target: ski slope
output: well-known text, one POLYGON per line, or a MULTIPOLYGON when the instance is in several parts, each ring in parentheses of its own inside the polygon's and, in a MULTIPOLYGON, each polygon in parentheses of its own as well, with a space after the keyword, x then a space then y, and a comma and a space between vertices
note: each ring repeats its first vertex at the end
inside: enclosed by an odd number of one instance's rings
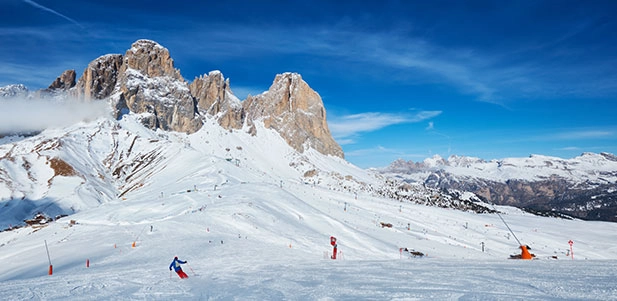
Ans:
MULTIPOLYGON (((274 132, 259 128, 257 138, 241 131, 230 133, 213 124, 192 135, 148 131, 127 118, 118 124, 105 120, 75 126, 67 131, 46 132, 44 137, 26 139, 15 147, 5 144, 15 155, 21 146, 27 156, 27 144, 62 136, 63 146, 39 153, 60 156, 76 168, 82 177, 56 176, 49 191, 42 189, 37 181, 19 191, 29 197, 38 193, 41 200, 58 199, 58 211, 74 208, 74 213, 39 228, 26 227, 0 233, 0 300, 10 300, 419 300, 428 299, 549 300, 574 299, 609 300, 617 297, 617 224, 538 217, 510 207, 497 207, 517 238, 512 235, 498 215, 472 213, 401 202, 378 197, 362 186, 379 184, 383 179, 337 158, 327 157, 312 151, 299 154, 290 148, 274 132), (537 259, 531 261, 509 260, 509 256, 518 252, 516 239, 530 246, 537 259), (183 268, 191 278, 182 280, 168 270, 174 255, 190 263, 183 268), (91 171, 105 168, 127 171, 115 180, 91 171), (338 239, 339 260, 331 260, 330 235, 338 239), (402 247, 422 252, 425 256, 414 258, 403 252, 402 247), (128 166, 127 159, 142 158, 142 163, 128 166), (53 266, 53 275, 48 275, 49 263, 45 243, 53 266), (318 170, 316 177, 303 177, 309 170, 318 170), (569 240, 573 240, 573 257, 570 251, 569 240), (390 223, 392 228, 382 227, 380 223, 390 223)), ((43 180, 48 172, 44 165, 33 159, 27 161, 43 180)), ((10 210, 28 210, 12 200, 10 210)), ((6 218, 9 207, 1 207, 0 217, 6 218)))

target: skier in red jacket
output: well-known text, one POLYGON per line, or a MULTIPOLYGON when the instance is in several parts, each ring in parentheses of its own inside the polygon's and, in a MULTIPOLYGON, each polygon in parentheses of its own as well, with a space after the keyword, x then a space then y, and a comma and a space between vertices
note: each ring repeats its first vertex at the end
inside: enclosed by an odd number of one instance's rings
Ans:
POLYGON ((179 260, 177 256, 176 256, 170 265, 169 268, 170 272, 172 270, 172 266, 175 270, 175 271, 181 279, 188 278, 188 276, 182 269, 180 265, 182 264, 186 264, 188 262, 179 260))

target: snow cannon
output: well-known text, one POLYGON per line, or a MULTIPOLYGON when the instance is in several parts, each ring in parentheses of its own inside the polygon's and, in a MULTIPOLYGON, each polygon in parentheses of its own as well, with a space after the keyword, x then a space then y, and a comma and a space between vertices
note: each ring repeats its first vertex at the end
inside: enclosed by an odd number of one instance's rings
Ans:
POLYGON ((521 253, 521 259, 526 260, 531 260, 534 256, 528 251, 529 247, 525 245, 520 245, 521 253))
POLYGON ((519 247, 521 249, 521 253, 519 254, 510 255, 510 259, 515 259, 530 260, 536 257, 536 255, 529 252, 531 249, 529 246, 520 244, 519 247))

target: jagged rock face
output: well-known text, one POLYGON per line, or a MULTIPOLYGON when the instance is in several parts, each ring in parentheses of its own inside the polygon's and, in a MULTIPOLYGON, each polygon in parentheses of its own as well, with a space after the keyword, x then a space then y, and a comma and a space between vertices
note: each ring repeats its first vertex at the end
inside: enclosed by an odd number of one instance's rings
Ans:
POLYGON ((253 97, 248 97, 243 104, 247 121, 247 125, 252 126, 252 122, 259 120, 264 122, 265 127, 274 129, 295 149, 302 153, 306 148, 312 148, 322 153, 340 157, 344 157, 341 147, 335 142, 330 133, 327 125, 325 108, 319 95, 304 82, 299 74, 291 73, 278 74, 267 92, 253 97))
POLYGON ((117 81, 123 61, 123 56, 120 54, 112 54, 102 56, 89 63, 79 80, 76 86, 75 93, 77 98, 82 100, 103 99, 109 97, 112 93, 117 81))
POLYGON ((66 70, 46 89, 49 90, 60 90, 65 91, 75 86, 76 74, 75 70, 66 70))
POLYGON ((152 77, 160 77, 167 76, 177 80, 184 81, 178 69, 175 69, 173 59, 171 58, 168 50, 156 42, 148 40, 137 40, 125 54, 122 69, 124 71, 129 68, 139 71, 143 74, 152 77))
MULTIPOLYGON (((72 96, 80 100, 99 100, 109 98, 116 118, 120 119, 123 114, 134 113, 138 115, 143 124, 149 128, 191 133, 198 131, 204 125, 203 118, 209 116, 215 119, 225 129, 241 129, 245 125, 249 126, 248 132, 255 135, 257 130, 253 121, 260 121, 267 127, 276 131, 296 150, 300 152, 312 148, 322 153, 343 158, 344 154, 340 146, 332 138, 326 122, 326 113, 320 96, 303 81, 300 75, 291 73, 277 75, 269 91, 241 102, 232 92, 229 83, 218 70, 195 79, 189 86, 176 68, 168 50, 154 41, 146 40, 137 40, 125 54, 111 54, 102 56, 90 62, 76 85, 75 70, 70 70, 62 74, 49 88, 37 92, 37 97, 61 97, 72 96)), ((13 95, 17 93, 0 91, 0 93, 13 95)))
POLYGON ((46 98, 63 97, 67 94, 69 90, 75 86, 75 82, 76 74, 74 70, 66 70, 46 89, 39 90, 33 93, 35 98, 46 98))
POLYGON ((142 123, 152 129, 161 129, 189 133, 193 133, 199 130, 203 124, 196 111, 195 103, 187 84, 181 76, 178 70, 174 69, 172 60, 167 49, 152 41, 144 40, 138 40, 124 55, 119 77, 115 90, 119 92, 118 98, 115 100, 116 118, 126 110, 142 115, 142 123))
POLYGON ((235 97, 231 91, 229 83, 229 79, 225 80, 221 72, 217 71, 213 71, 208 74, 196 78, 189 86, 191 93, 196 99, 198 109, 205 114, 216 116, 218 121, 221 126, 227 129, 238 129, 242 128, 244 117, 244 112, 240 101, 235 97))

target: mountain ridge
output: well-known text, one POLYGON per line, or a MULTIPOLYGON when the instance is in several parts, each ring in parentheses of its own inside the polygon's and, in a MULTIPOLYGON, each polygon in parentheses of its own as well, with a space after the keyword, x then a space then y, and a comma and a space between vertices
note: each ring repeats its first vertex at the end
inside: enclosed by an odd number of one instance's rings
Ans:
POLYGON ((580 218, 594 220, 617 221, 617 157, 609 153, 584 153, 577 157, 566 159, 541 155, 532 155, 526 158, 510 158, 486 161, 478 158, 461 156, 451 156, 446 159, 436 156, 420 162, 397 160, 388 167, 378 170, 383 174, 401 179, 408 182, 419 183, 425 186, 443 190, 454 189, 473 192, 484 200, 496 204, 509 205, 536 211, 549 212, 556 212, 580 218))
MULTIPOLYGON (((183 78, 179 70, 174 67, 174 62, 168 49, 152 40, 139 39, 123 54, 105 54, 91 61, 75 83, 75 70, 67 70, 52 83, 49 88, 31 93, 25 98, 56 98, 71 97, 83 102, 110 100, 114 117, 119 119, 128 112, 141 114, 140 121, 149 128, 189 133, 193 133, 200 129, 206 119, 215 118, 220 125, 230 130, 243 129, 255 133, 254 121, 265 122, 268 128, 273 127, 297 150, 302 152, 309 148, 315 148, 319 151, 333 156, 344 157, 342 149, 331 136, 326 120, 326 113, 320 96, 297 73, 287 72, 276 76, 269 90, 259 95, 248 97, 245 101, 241 101, 233 94, 229 82, 220 71, 213 71, 196 78, 190 83, 183 78), (298 103, 311 102, 310 106, 288 106, 290 100, 294 100, 298 103), (303 118, 307 114, 311 118, 303 118), (274 120, 284 120, 279 123, 274 120)), ((26 95, 25 87, 16 86, 11 88, 7 86, 0 95, 8 98, 26 95)))

